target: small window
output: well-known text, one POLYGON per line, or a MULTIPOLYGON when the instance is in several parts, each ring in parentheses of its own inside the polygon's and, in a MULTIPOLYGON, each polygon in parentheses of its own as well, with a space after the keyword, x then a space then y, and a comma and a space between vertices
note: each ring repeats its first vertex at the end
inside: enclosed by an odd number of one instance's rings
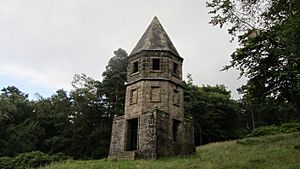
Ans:
POLYGON ((174 89, 173 96, 173 104, 177 106, 180 106, 180 92, 178 90, 174 89))
POLYGON ((174 62, 173 63, 173 74, 178 75, 178 64, 174 62))
POLYGON ((159 86, 153 86, 151 87, 151 91, 150 100, 153 102, 160 102, 161 99, 160 88, 159 86))
POLYGON ((130 104, 134 104, 137 103, 138 99, 138 93, 137 89, 133 89, 132 91, 131 89, 130 96, 130 104))
POLYGON ((152 59, 152 70, 160 70, 160 59, 152 59))
POLYGON ((133 68, 132 73, 134 73, 138 72, 138 61, 134 61, 136 62, 133 62, 133 68))
POLYGON ((172 124, 172 138, 173 142, 179 142, 178 135, 179 135, 179 131, 180 121, 175 119, 173 119, 172 124))

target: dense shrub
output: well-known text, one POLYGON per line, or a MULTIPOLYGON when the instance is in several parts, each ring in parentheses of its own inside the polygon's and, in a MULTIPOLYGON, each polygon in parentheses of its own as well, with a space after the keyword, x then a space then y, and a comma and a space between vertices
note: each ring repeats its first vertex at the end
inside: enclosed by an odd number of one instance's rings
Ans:
POLYGON ((8 157, 0 157, 0 168, 3 169, 11 169, 15 168, 14 162, 14 158, 8 157))
POLYGON ((60 161, 68 159, 69 158, 65 156, 61 153, 56 154, 52 155, 49 155, 39 151, 35 151, 33 152, 23 153, 18 155, 15 157, 1 157, 0 160, 0 168, 3 169, 20 169, 35 168, 49 164, 56 161, 60 161))
POLYGON ((274 125, 266 126, 261 127, 257 128, 251 132, 251 133, 247 135, 247 137, 260 136, 271 135, 283 133, 290 133, 300 131, 300 122, 288 122, 290 123, 285 123, 279 126, 274 125))
POLYGON ((288 122, 290 123, 285 123, 280 126, 282 132, 288 133, 300 131, 300 122, 288 122))

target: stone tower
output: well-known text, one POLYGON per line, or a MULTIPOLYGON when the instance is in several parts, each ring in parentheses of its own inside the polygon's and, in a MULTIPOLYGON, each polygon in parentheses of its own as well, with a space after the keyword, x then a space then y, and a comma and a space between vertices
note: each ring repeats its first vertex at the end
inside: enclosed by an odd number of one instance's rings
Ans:
POLYGON ((128 57, 128 61, 127 73, 128 83, 126 89, 125 115, 114 118, 113 122, 109 156, 117 158, 138 159, 136 158, 149 159, 154 159, 165 156, 183 155, 195 153, 194 138, 194 134, 192 120, 184 116, 182 77, 182 65, 183 59, 178 53, 167 34, 160 23, 157 17, 155 17, 131 53, 128 57))

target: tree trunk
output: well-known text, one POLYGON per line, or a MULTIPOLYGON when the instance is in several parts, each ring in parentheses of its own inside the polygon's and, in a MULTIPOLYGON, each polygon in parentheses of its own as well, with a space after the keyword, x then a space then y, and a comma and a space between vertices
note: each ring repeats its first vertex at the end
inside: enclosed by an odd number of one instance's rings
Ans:
POLYGON ((251 103, 251 101, 249 101, 250 112, 251 116, 252 128, 253 131, 255 128, 255 124, 253 111, 251 103))
POLYGON ((202 138, 202 128, 200 123, 199 126, 199 131, 200 137, 199 135, 200 146, 203 145, 202 138))

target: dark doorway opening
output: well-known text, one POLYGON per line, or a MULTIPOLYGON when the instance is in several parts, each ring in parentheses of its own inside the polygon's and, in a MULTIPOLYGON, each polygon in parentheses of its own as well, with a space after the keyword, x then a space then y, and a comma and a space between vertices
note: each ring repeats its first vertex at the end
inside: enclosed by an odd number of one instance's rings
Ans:
POLYGON ((129 151, 137 150, 138 136, 138 118, 134 118, 134 119, 127 120, 128 127, 127 128, 127 141, 126 148, 127 146, 126 150, 129 151))
POLYGON ((172 135, 173 142, 177 143, 179 140, 178 139, 179 131, 180 121, 175 119, 173 119, 172 127, 172 131, 173 137, 172 135))

